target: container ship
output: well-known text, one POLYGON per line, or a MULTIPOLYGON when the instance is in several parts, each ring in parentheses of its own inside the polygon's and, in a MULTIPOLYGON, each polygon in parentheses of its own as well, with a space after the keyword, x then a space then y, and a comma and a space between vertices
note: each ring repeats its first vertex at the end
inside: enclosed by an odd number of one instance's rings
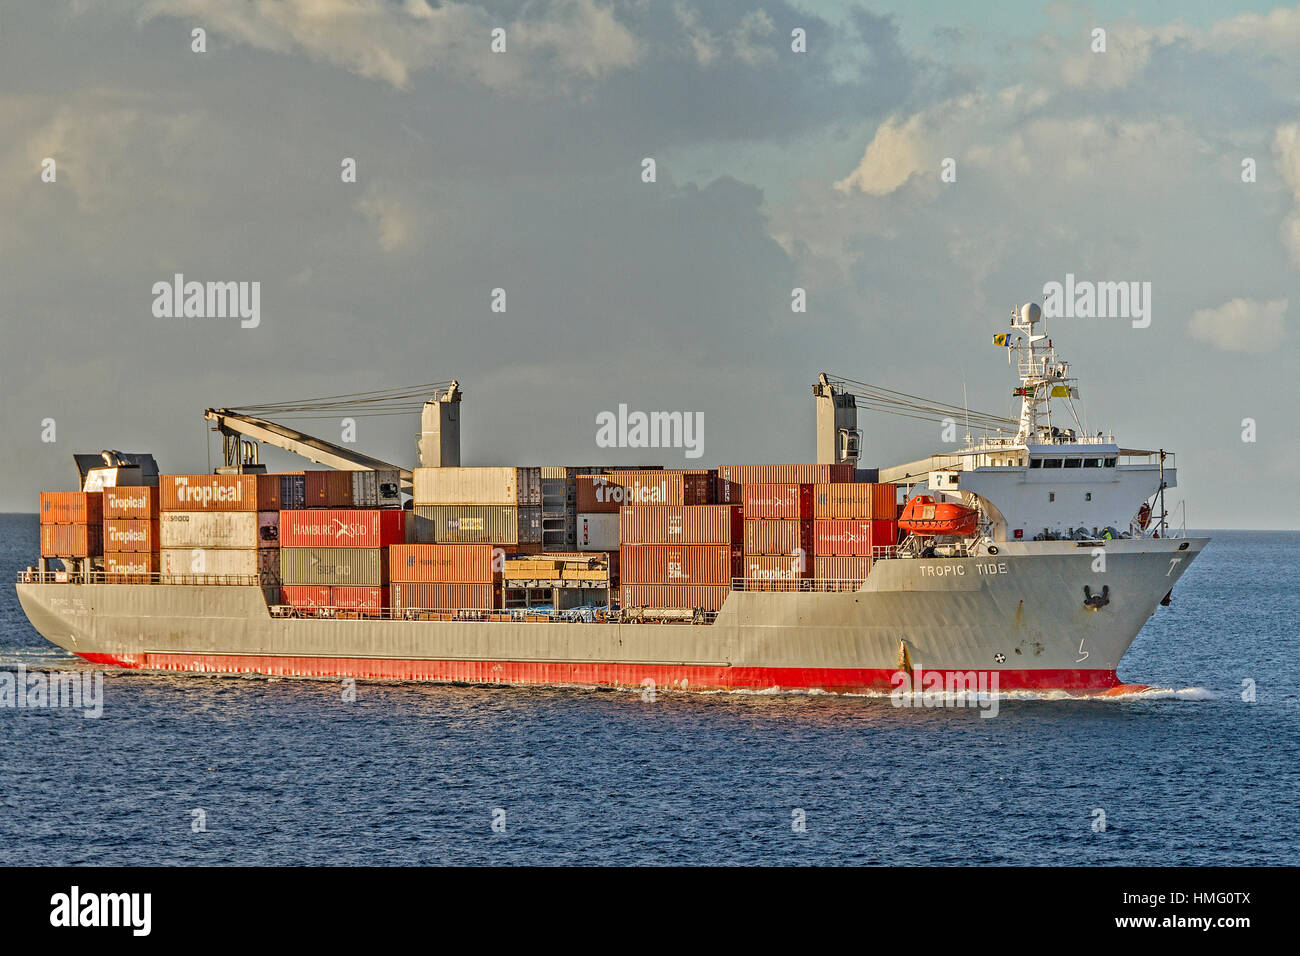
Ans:
POLYGON ((419 467, 405 469, 297 431, 269 415, 303 406, 207 410, 206 417, 223 437, 224 464, 210 474, 162 475, 149 454, 78 455, 79 489, 40 495, 41 560, 18 575, 17 596, 34 627, 49 641, 97 665, 185 673, 712 690, 891 692, 902 674, 940 674, 947 686, 988 672, 998 688, 1086 695, 1130 692, 1116 671, 1128 647, 1209 539, 1188 537, 1165 506, 1165 491, 1177 484, 1172 453, 1121 448, 1110 434, 1085 434, 1074 405, 1079 387, 1046 334, 1038 305, 1014 309, 1008 329, 993 337, 1018 372, 1019 419, 985 414, 821 373, 815 385, 818 462, 674 470, 593 466, 461 467, 459 383, 440 383, 420 408, 419 467), (890 467, 859 468, 861 407, 968 427, 964 442, 924 459, 890 467), (258 461, 262 442, 297 453, 323 469, 271 474, 258 461))

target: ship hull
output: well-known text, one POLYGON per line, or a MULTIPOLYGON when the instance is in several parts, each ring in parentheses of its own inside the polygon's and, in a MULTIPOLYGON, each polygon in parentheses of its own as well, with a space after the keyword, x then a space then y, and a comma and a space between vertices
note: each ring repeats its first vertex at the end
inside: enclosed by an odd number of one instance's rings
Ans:
POLYGON ((996 556, 954 559, 902 559, 877 562, 861 590, 850 592, 732 592, 712 624, 412 621, 281 618, 271 615, 261 588, 230 586, 19 583, 19 598, 32 623, 48 640, 96 664, 169 672, 514 684, 668 688, 687 690, 817 690, 835 693, 891 691, 901 669, 944 675, 995 674, 999 690, 1058 690, 1082 695, 1119 689, 1118 664, 1141 628, 1208 539, 1107 541, 1103 571, 1099 571, 1096 546, 1078 548, 1071 542, 1006 543, 996 556), (1106 588, 1107 602, 1096 608, 1085 603, 1085 586, 1095 595, 1106 588))

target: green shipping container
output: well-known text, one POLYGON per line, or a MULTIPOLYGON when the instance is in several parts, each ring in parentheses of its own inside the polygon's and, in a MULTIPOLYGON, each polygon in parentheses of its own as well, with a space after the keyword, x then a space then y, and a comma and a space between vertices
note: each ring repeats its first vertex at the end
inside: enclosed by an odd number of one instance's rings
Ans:
POLYGON ((456 506, 434 505, 415 506, 408 527, 408 543, 436 544, 541 544, 541 506, 519 507, 506 505, 456 506))
POLYGON ((285 585, 352 586, 374 587, 388 585, 388 556, 386 548, 301 547, 280 549, 280 580, 285 585))

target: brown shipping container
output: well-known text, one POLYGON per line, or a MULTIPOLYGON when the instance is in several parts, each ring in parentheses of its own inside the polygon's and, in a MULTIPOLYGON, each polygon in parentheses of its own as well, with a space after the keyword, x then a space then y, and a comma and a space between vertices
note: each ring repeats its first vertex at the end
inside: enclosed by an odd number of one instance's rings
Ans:
POLYGON ((502 505, 468 506, 416 505, 408 522, 408 543, 527 545, 541 544, 542 523, 540 506, 520 507, 502 505))
POLYGON ((254 512, 259 510, 259 497, 277 502, 262 510, 278 508, 278 478, 274 481, 268 480, 273 476, 216 474, 218 475, 164 475, 159 477, 160 511, 213 511, 254 512), (266 488, 266 494, 259 496, 259 488, 266 488), (273 485, 275 490, 273 496, 270 491, 273 485))
POLYGON ((620 544, 725 544, 740 543, 744 534, 740 506, 696 506, 644 505, 632 507, 625 507, 620 510, 620 544))
POLYGON ((348 471, 322 470, 309 470, 304 472, 305 494, 305 508, 348 508, 353 506, 353 490, 352 473, 348 471))
POLYGON ((501 604, 501 590, 492 584, 436 583, 394 583, 390 589, 391 606, 395 612, 414 609, 447 610, 476 609, 489 610, 499 608, 501 604))
POLYGON ((157 487, 139 486, 108 487, 103 493, 103 519, 147 519, 157 520, 159 516, 159 496, 157 487))
POLYGON ((280 547, 280 578, 283 583, 293 585, 364 586, 382 586, 388 583, 388 552, 387 548, 280 547))
POLYGON ((697 586, 685 585, 650 584, 646 585, 624 585, 621 589, 621 605, 624 610, 635 607, 666 608, 681 608, 686 609, 701 608, 708 611, 719 611, 730 591, 730 585, 697 586))
POLYGON ((155 552, 132 552, 120 553, 106 552, 104 556, 104 570, 109 583, 149 583, 152 575, 158 574, 159 566, 159 555, 155 552))
POLYGON ((771 590, 796 590, 796 586, 792 583, 809 577, 811 572, 812 557, 798 558, 794 557, 760 556, 747 555, 744 559, 743 568, 743 576, 746 580, 746 590, 764 590, 764 583, 771 583, 771 590))
POLYGON ((158 520, 138 519, 118 519, 106 518, 103 525, 103 544, 106 550, 114 552, 155 552, 159 550, 159 524, 158 520))
POLYGON ((40 526, 41 550, 42 557, 81 558, 101 555, 103 551, 101 524, 45 524, 40 526))
POLYGON ((732 577, 738 573, 736 562, 741 555, 732 545, 630 545, 620 550, 620 579, 625 584, 668 584, 729 585, 732 577))
POLYGON ((826 464, 790 464, 786 465, 742 465, 718 466, 717 499, 718 504, 740 504, 742 499, 742 486, 753 483, 776 483, 809 484, 833 482, 853 482, 855 470, 851 464, 830 465, 826 464))
POLYGON ((97 525, 103 521, 103 492, 42 492, 40 496, 40 524, 45 525, 97 525))
POLYGON ((826 519, 830 518, 892 520, 898 517, 897 496, 897 486, 889 484, 849 483, 823 483, 815 486, 813 492, 815 518, 826 519))
POLYGON ((814 559, 814 577, 823 580, 837 580, 849 582, 859 582, 865 579, 870 571, 872 561, 871 557, 819 556, 814 559))
POLYGON ((499 552, 504 559, 504 552, 492 545, 460 544, 443 545, 433 544, 392 545, 389 550, 390 580, 395 583, 499 583, 501 576, 500 570, 493 570, 497 563, 494 556, 499 552))
POLYGON ((749 520, 744 521, 744 547, 747 555, 793 556, 797 548, 809 555, 813 554, 813 522, 809 520, 785 520, 775 519, 749 520))
POLYGON ((684 505, 683 473, 668 471, 626 471, 605 475, 580 475, 576 477, 577 497, 577 513, 615 513, 623 506, 649 504, 684 505))
POLYGON ((742 497, 745 519, 809 519, 813 518, 812 485, 804 484, 777 483, 773 484, 751 484, 743 486, 742 497))

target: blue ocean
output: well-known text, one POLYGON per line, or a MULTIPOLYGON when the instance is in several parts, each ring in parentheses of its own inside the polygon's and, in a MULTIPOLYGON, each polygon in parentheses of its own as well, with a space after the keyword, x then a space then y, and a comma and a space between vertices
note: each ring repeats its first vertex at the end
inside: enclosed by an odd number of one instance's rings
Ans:
MULTIPOLYGON (((360 683, 351 702, 335 682, 106 674, 100 719, 66 709, 0 709, 0 864, 305 864, 309 865, 534 864, 1300 865, 1300 768, 1296 745, 1300 714, 1300 533, 1218 532, 1125 657, 1119 676, 1159 690, 1124 698, 1077 701, 1010 695, 990 720, 977 709, 900 709, 886 697, 664 693, 648 703, 637 692, 360 683)), ((42 640, 22 615, 11 582, 39 550, 36 515, 0 515, 0 668, 92 669, 42 640)))

